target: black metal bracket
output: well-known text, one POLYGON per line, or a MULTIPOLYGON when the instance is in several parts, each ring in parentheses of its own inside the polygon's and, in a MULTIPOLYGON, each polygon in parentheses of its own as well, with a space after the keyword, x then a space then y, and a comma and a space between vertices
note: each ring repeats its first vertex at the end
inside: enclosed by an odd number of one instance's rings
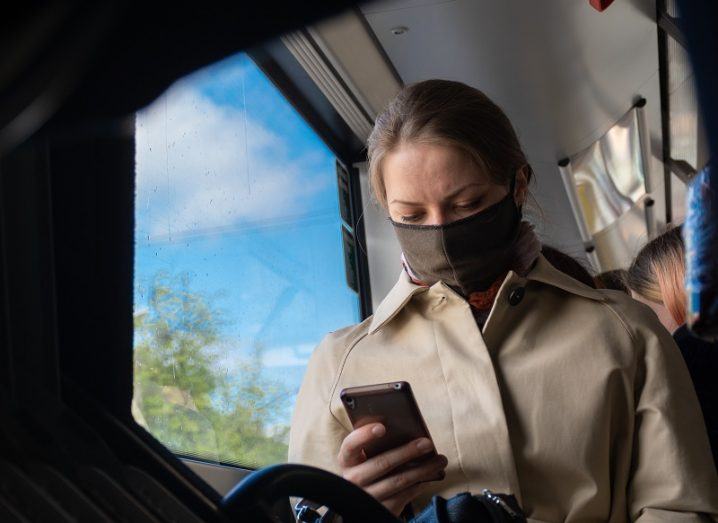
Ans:
POLYGON ((671 195, 672 191, 671 171, 668 165, 671 151, 670 130, 670 115, 668 53, 668 38, 671 34, 666 27, 678 30, 674 19, 666 13, 666 0, 658 0, 656 4, 656 17, 658 28, 658 48, 659 70, 660 98, 662 145, 662 159, 664 175, 664 188, 665 222, 670 224, 673 220, 672 201, 671 195))

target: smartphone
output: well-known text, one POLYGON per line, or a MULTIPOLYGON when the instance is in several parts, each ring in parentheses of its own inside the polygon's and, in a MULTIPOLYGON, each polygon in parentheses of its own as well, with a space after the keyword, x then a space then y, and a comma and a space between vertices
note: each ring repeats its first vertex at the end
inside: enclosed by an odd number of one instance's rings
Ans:
MULTIPOLYGON (((356 387, 344 388, 339 395, 354 429, 373 423, 380 422, 385 426, 387 432, 384 436, 373 441, 364 448, 365 455, 368 458, 405 444, 413 440, 424 437, 431 439, 429 432, 418 406, 409 383, 403 381, 356 387)), ((417 461, 407 464, 411 466, 437 455, 434 450, 417 461)))

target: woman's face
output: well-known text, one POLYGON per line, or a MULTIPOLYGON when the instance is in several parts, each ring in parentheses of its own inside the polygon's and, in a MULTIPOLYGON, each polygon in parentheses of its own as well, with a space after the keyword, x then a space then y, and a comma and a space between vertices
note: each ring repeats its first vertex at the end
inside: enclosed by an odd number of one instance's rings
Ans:
POLYGON ((632 290, 630 295, 636 300, 650 307, 656 314, 660 322, 669 332, 673 333, 680 325, 675 320, 667 308, 662 304, 657 303, 647 299, 632 290))
MULTIPOLYGON (((386 155, 382 164, 382 169, 390 217, 394 222, 422 225, 439 225, 449 223, 476 213, 498 202, 508 194, 508 185, 495 184, 465 153, 453 147, 435 144, 404 144, 386 155)), ((517 175, 514 197, 519 206, 525 201, 527 185, 525 172, 521 170, 517 175)))

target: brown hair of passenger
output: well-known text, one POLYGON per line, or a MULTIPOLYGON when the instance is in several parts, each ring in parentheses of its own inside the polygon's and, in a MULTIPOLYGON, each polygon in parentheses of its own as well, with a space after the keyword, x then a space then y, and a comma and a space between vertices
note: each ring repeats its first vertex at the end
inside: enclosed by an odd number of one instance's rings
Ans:
POLYGON ((627 272, 626 284, 634 298, 652 308, 666 328, 672 332, 685 323, 686 315, 686 294, 684 289, 685 269, 684 255, 685 249, 680 227, 676 227, 655 238, 643 247, 627 272))
POLYGON ((417 83, 402 90, 377 119, 375 126, 368 140, 368 157, 370 186, 375 197, 383 207, 387 208, 386 188, 383 180, 382 163, 384 157, 404 144, 413 143, 437 144, 454 147, 466 153, 495 184, 509 186, 518 171, 525 172, 525 186, 531 181, 533 172, 523 151, 513 126, 503 111, 481 91, 463 83, 437 79, 417 83))

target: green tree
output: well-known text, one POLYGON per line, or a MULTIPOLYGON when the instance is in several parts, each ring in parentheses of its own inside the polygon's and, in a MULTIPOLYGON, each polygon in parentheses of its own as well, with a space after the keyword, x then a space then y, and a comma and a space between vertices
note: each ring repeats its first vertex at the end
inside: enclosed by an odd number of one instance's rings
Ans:
POLYGON ((287 395, 284 387, 261 377, 263 346, 254 346, 251 355, 237 361, 238 341, 223 337, 222 332, 227 323, 222 312, 214 303, 214 298, 192 290, 189 275, 174 276, 160 271, 152 280, 147 291, 148 307, 135 313, 135 372, 134 415, 155 437, 177 453, 196 455, 213 460, 259 466, 286 460, 288 427, 278 416, 286 406, 287 395))

